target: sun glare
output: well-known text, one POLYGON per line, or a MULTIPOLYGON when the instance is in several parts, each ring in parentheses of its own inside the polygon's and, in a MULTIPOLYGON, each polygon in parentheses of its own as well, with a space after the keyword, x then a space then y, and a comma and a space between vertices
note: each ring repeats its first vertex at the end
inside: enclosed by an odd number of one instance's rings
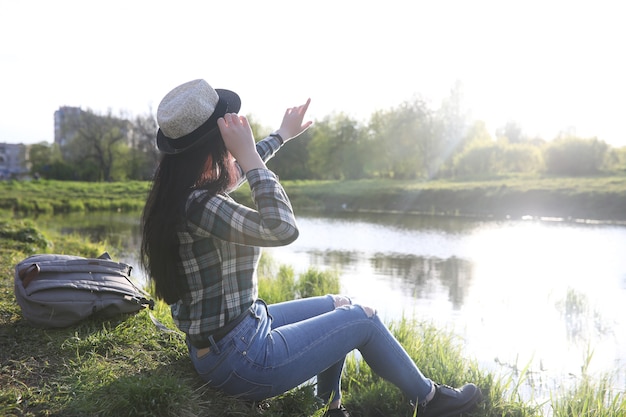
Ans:
MULTIPOLYGON (((580 341, 593 346, 600 352, 614 347, 592 342, 601 328, 609 329, 617 320, 616 311, 606 305, 620 305, 619 294, 612 290, 615 286, 613 274, 620 267, 613 264, 619 257, 615 252, 617 242, 588 240, 581 239, 579 230, 572 228, 562 228, 555 224, 527 221, 504 229, 487 226, 477 231, 467 243, 475 266, 473 283, 464 313, 475 317, 467 321, 472 333, 483 336, 473 337, 474 348, 488 351, 501 362, 518 362, 521 367, 531 362, 558 364, 565 370, 578 370, 582 359, 580 341), (517 346, 516 351, 525 352, 526 356, 507 357, 501 352, 511 351, 510 346, 517 346), (598 262, 587 262, 598 258, 598 262)), ((614 353, 605 352, 604 358, 614 358, 614 353)), ((604 365, 601 358, 596 358, 595 365, 604 365)))

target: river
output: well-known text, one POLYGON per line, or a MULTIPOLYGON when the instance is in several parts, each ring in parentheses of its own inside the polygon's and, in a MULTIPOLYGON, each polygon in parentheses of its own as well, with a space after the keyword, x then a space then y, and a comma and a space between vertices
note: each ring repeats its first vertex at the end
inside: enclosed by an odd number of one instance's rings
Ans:
MULTIPOLYGON (((612 373, 623 390, 626 371, 626 227, 618 225, 579 223, 538 220, 484 221, 472 219, 378 214, 346 214, 337 216, 302 215, 298 219, 301 234, 298 240, 287 247, 267 249, 267 253, 278 263, 291 265, 298 274, 311 267, 336 271, 340 275, 342 291, 356 302, 376 307, 385 321, 397 320, 404 315, 432 323, 457 335, 466 355, 490 370, 515 374, 528 366, 528 378, 533 390, 547 392, 579 377, 584 367, 588 373, 612 373)), ((89 235, 96 240, 106 239, 124 251, 122 260, 138 266, 137 256, 139 251, 139 214, 106 214, 60 216, 41 221, 62 231, 89 235)))

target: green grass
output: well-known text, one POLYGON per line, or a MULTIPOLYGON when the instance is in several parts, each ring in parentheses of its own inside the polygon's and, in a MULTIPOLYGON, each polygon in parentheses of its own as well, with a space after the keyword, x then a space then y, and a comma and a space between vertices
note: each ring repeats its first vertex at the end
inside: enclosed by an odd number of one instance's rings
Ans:
POLYGON ((626 221, 626 176, 602 176, 587 178, 569 178, 515 175, 481 180, 442 180, 428 181, 386 180, 330 181, 285 181, 285 187, 294 206, 299 210, 311 208, 319 210, 342 211, 371 211, 420 213, 451 216, 495 217, 500 218, 508 217, 517 218, 524 216, 626 221))
POLYGON ((134 181, 105 183, 45 180, 29 181, 10 180, 12 181, 0 181, 0 208, 26 214, 39 213, 60 213, 84 211, 135 211, 143 209, 150 184, 149 182, 134 181))
MULTIPOLYGON (((283 184, 296 210, 354 211, 382 211, 489 217, 515 217, 527 216, 626 221, 626 175, 586 177, 550 177, 534 175, 508 175, 482 179, 418 181, 377 179, 348 181, 284 181, 283 184)), ((22 214, 61 213, 88 211, 119 211, 130 212, 142 209, 151 183, 137 181, 106 183, 91 183, 66 181, 41 180, 37 181, 0 181, 0 209, 22 214)), ((247 204, 251 204, 248 187, 244 186, 234 193, 235 198, 247 204)))
MULTIPOLYGON (((32 253, 49 252, 96 256, 106 249, 115 257, 115 248, 107 247, 107 242, 91 243, 72 236, 61 236, 40 230, 34 222, 0 218, 0 416, 311 416, 320 417, 323 410, 313 395, 313 386, 306 385, 260 404, 245 402, 226 397, 206 387, 193 371, 181 333, 160 331, 152 322, 148 311, 107 320, 88 320, 70 328, 50 330, 32 328, 23 320, 13 294, 13 266, 32 253)), ((536 404, 523 401, 521 392, 527 372, 500 376, 480 368, 474 360, 464 355, 462 341, 449 332, 407 317, 388 325, 424 373, 435 380, 453 385, 473 381, 483 389, 486 398, 472 415, 490 417, 501 416, 520 417, 540 416, 551 409, 555 416, 618 416, 626 413, 626 398, 623 391, 613 388, 611 375, 595 380, 586 374, 572 390, 554 392, 548 404, 536 404)), ((343 379, 344 401, 355 417, 407 417, 414 414, 407 399, 394 387, 373 374, 367 365, 351 354, 348 359, 343 379)), ((276 264, 270 258, 263 258, 260 270, 260 293, 263 298, 275 302, 300 296, 324 294, 338 291, 338 279, 335 273, 312 270, 296 277, 292 268, 276 264)), ((153 315, 172 330, 174 325, 166 305, 158 302, 153 315)))

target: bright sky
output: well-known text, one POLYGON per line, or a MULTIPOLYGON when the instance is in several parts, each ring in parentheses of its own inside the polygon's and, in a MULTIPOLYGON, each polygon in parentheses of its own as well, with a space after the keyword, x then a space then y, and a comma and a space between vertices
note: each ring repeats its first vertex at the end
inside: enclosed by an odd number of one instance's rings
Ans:
POLYGON ((312 98, 310 117, 319 119, 338 111, 365 121, 376 110, 387 110, 420 94, 436 108, 458 80, 464 85, 464 104, 474 120, 484 120, 492 132, 509 121, 520 123, 525 133, 551 139, 560 131, 573 128, 582 137, 596 136, 614 146, 626 146, 624 119, 626 91, 626 28, 622 1, 506 0, 386 0, 382 1, 318 0, 161 1, 157 0, 0 0, 0 142, 29 143, 53 140, 53 114, 61 105, 78 106, 98 112, 141 114, 155 112, 161 98, 172 88, 191 79, 204 78, 215 88, 229 88, 239 93, 243 101, 242 114, 251 114, 267 127, 277 127, 285 108, 312 98))

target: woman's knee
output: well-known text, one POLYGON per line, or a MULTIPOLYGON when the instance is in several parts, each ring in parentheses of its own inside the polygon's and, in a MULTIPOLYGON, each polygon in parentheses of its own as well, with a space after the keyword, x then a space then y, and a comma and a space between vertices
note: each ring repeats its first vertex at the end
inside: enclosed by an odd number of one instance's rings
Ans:
MULTIPOLYGON (((334 304, 335 308, 337 308, 348 305, 352 305, 352 301, 349 297, 342 295, 330 295, 333 299, 334 304)), ((359 305, 360 308, 364 311, 368 318, 372 318, 376 313, 376 309, 369 306, 359 305)))
POLYGON ((376 309, 373 308, 369 306, 360 305, 360 306, 364 311, 368 318, 372 318, 377 313, 376 309))
POLYGON ((352 303, 350 298, 346 296, 342 295, 331 294, 330 296, 333 298, 334 306, 336 308, 346 305, 351 305, 352 303))

